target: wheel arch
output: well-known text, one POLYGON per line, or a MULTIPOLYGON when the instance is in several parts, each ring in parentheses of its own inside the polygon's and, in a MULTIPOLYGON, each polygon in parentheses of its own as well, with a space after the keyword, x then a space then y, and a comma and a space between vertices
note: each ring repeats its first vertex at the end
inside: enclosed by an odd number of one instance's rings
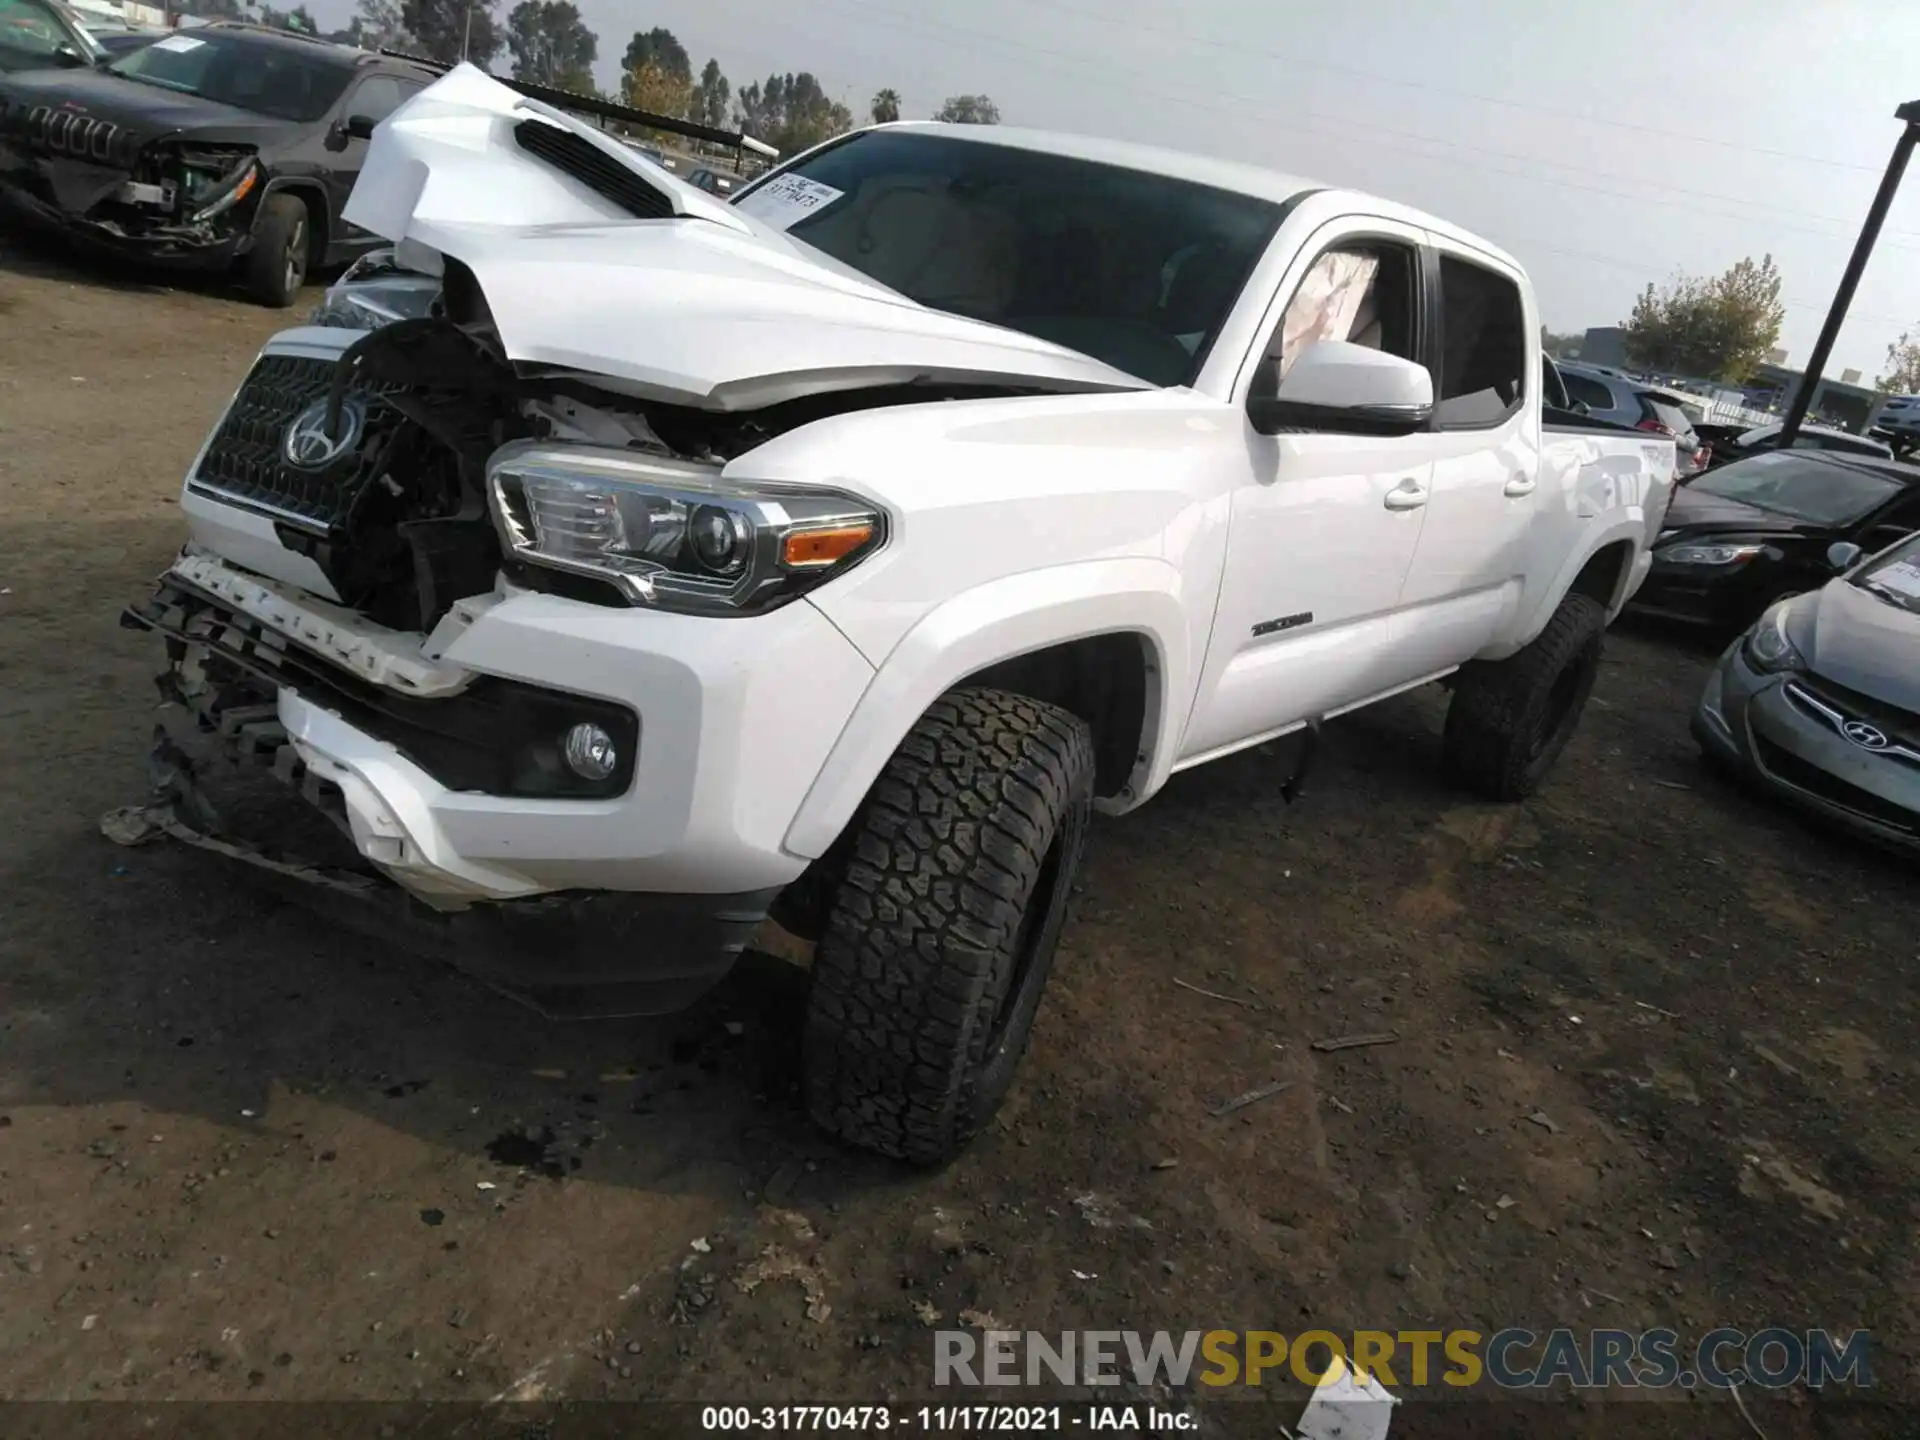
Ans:
POLYGON ((1191 674, 1179 572, 1161 560, 1132 559, 1090 562, 1008 577, 951 599, 920 620, 883 661, 789 827, 783 848, 799 858, 818 859, 844 829, 902 739, 939 696, 963 684, 1008 689, 1080 714, 1094 732, 1101 808, 1120 811, 1138 803, 1165 781, 1178 740, 1179 698, 1187 694, 1191 674))
POLYGON ((1618 614, 1645 573, 1648 564, 1646 523, 1640 518, 1624 517, 1594 533, 1564 561, 1552 584, 1541 590, 1533 610, 1516 626, 1509 643, 1486 650, 1477 659, 1498 660, 1517 652, 1541 634, 1566 596, 1573 593, 1588 594, 1606 609, 1610 620, 1618 614))

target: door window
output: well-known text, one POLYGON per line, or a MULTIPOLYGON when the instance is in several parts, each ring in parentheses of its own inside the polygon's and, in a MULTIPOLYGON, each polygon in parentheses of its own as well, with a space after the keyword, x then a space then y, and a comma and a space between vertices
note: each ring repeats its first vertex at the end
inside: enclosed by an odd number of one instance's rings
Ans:
POLYGON ((1611 411, 1614 407, 1614 398, 1606 385, 1589 377, 1562 370, 1561 377, 1570 396, 1574 401, 1583 402, 1593 411, 1611 411))
POLYGON ((1915 493, 1892 507, 1877 520, 1860 542, 1867 553, 1874 553, 1920 531, 1920 493, 1915 493))
POLYGON ((1316 342, 1333 339, 1362 345, 1413 360, 1413 252, 1408 248, 1390 243, 1369 242, 1330 249, 1318 257, 1291 298, 1266 347, 1254 381, 1254 395, 1272 396, 1299 355, 1316 342))
POLYGON ((1523 304, 1518 286, 1510 279, 1478 265, 1444 254, 1439 263, 1442 298, 1442 366, 1434 419, 1441 428, 1476 428, 1497 425, 1518 410, 1523 399, 1528 348, 1523 304))
POLYGON ((408 96, 397 79, 387 76, 371 76, 363 82, 348 101, 344 112, 349 116, 364 116, 377 124, 387 118, 408 96))

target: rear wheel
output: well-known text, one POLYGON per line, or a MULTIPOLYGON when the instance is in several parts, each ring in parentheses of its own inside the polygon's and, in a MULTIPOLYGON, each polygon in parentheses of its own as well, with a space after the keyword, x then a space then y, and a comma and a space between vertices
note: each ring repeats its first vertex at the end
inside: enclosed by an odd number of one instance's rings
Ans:
POLYGON ((1091 805, 1095 759, 1085 723, 1059 708, 1001 690, 959 690, 936 702, 900 746, 854 822, 853 843, 815 955, 805 1035, 806 1092, 815 1122, 847 1141, 918 1164, 950 1160, 995 1113, 1011 1085, 1045 987, 1084 843, 1091 805))
POLYGON ((307 206, 297 196, 281 193, 266 197, 255 227, 253 246, 246 257, 246 284, 250 295, 271 308, 288 308, 294 303, 305 280, 308 266, 310 227, 307 206))
POLYGON ((1542 633, 1516 654, 1499 662, 1473 662, 1458 673, 1445 727, 1444 754, 1446 768, 1455 779, 1489 799, 1515 801, 1531 795, 1547 775, 1575 729, 1597 679, 1607 615, 1604 606, 1586 595, 1572 594, 1564 598, 1542 633))

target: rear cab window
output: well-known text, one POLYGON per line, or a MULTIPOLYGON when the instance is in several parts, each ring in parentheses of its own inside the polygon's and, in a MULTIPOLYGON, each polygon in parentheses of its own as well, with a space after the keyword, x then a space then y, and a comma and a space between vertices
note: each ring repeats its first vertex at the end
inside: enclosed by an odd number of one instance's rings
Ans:
POLYGON ((1528 345, 1523 299, 1518 285, 1505 275, 1445 252, 1438 258, 1441 299, 1441 361, 1434 416, 1435 428, 1484 428, 1499 425, 1519 410, 1525 397, 1528 345))

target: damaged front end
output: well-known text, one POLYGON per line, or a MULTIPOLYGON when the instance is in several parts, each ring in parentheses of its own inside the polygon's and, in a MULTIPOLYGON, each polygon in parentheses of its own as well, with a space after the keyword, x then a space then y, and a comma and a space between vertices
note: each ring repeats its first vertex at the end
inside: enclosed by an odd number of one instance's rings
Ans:
POLYGON ((150 260, 219 265, 243 251, 265 183, 256 145, 168 135, 146 140, 137 131, 65 106, 0 100, 0 190, 14 206, 49 226, 103 247, 150 260))

